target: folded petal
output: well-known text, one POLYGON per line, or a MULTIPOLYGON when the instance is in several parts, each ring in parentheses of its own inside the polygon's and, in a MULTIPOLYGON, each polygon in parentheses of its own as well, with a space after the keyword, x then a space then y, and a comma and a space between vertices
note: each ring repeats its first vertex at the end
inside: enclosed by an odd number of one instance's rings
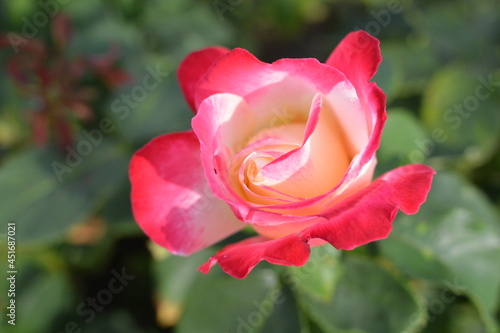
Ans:
POLYGON ((188 255, 204 248, 242 229, 246 225, 236 218, 227 204, 213 195, 206 181, 203 168, 200 159, 200 151, 198 138, 192 131, 188 131, 160 136, 154 139, 141 149, 135 153, 131 161, 129 172, 132 185, 132 192, 131 197, 133 214, 139 225, 150 238, 156 243, 179 255, 188 255))
MULTIPOLYGON (((330 207, 370 183, 376 163, 375 153, 379 147, 383 129, 386 120, 385 101, 385 94, 374 82, 367 82, 373 75, 381 59, 378 40, 363 32, 358 32, 347 36, 335 50, 327 63, 344 71, 348 79, 355 82, 340 81, 329 93, 324 95, 324 101, 328 103, 348 139, 351 153, 355 153, 347 171, 337 186, 333 188, 326 194, 307 199, 301 202, 294 202, 281 205, 267 206, 265 210, 291 215, 301 215, 309 211, 317 210, 322 207, 330 207), (365 74, 359 76, 349 74, 349 67, 345 64, 351 64, 355 69, 358 64, 354 61, 364 62, 363 52, 375 54, 371 66, 365 65, 365 74), (356 40, 366 40, 361 43, 356 40), (352 56, 351 61, 348 55, 352 56)), ((268 224, 264 221, 253 221, 258 224, 268 224)), ((364 66, 360 64, 361 70, 364 66)), ((263 218, 266 214, 261 214, 263 218)))
POLYGON ((230 161, 233 154, 242 148, 241 144, 251 135, 255 118, 244 99, 236 95, 226 93, 213 95, 203 101, 199 108, 199 112, 192 120, 192 127, 200 142, 201 158, 207 180, 214 194, 219 198, 229 203, 240 206, 245 209, 243 190, 238 186, 238 171, 231 169, 230 161))
POLYGON ((200 81, 195 92, 195 104, 197 108, 205 98, 217 93, 229 93, 238 95, 243 97, 258 88, 281 80, 285 73, 278 73, 271 70, 270 65, 260 61, 247 50, 237 48, 218 58, 210 70, 200 81))
POLYGON ((192 126, 194 131, 201 142, 202 155, 205 148, 209 149, 211 154, 215 154, 217 149, 221 151, 222 147, 227 148, 234 154, 243 148, 243 144, 252 134, 254 130, 255 115, 252 113, 244 99, 237 95, 225 93, 227 94, 215 94, 206 99, 199 108, 198 113, 192 120, 192 126))
POLYGON ((413 214, 417 212, 420 206, 425 200, 430 189, 433 176, 436 172, 428 166, 417 164, 412 164, 395 169, 383 175, 367 187, 339 203, 329 210, 320 214, 325 220, 311 226, 300 232, 300 236, 305 239, 319 238, 327 241, 336 248, 349 250, 364 244, 387 237, 392 229, 392 222, 396 216, 398 210, 402 210, 406 214, 413 214))
POLYGON ((262 259, 274 264, 300 266, 306 263, 310 254, 310 246, 321 244, 321 240, 327 241, 336 248, 349 250, 361 245, 387 237, 391 231, 392 223, 398 210, 402 210, 405 214, 413 214, 417 212, 420 206, 426 199, 435 171, 430 167, 418 164, 414 164, 398 168, 379 177, 374 183, 338 204, 333 208, 315 217, 317 222, 301 231, 278 239, 270 240, 262 236, 254 237, 238 243, 227 246, 218 252, 199 268, 201 272, 208 273, 212 266, 218 263, 224 272, 234 277, 244 278, 262 259))
POLYGON ((199 271, 205 274, 209 272, 212 266, 218 263, 224 272, 234 277, 242 279, 246 277, 249 273, 260 261, 265 260, 273 264, 289 266, 303 266, 307 261, 310 254, 310 246, 295 234, 290 236, 274 240, 269 240, 260 236, 250 238, 238 243, 233 244, 226 246, 199 268, 199 271))
MULTIPOLYGON (((353 130, 360 135, 354 135, 364 147, 358 152, 359 146, 347 147, 351 154, 356 153, 354 156, 350 155, 351 161, 345 173, 336 186, 331 187, 331 190, 324 194, 297 202, 286 203, 277 205, 267 205, 264 210, 289 215, 309 215, 313 212, 317 213, 336 204, 371 183, 376 163, 376 152, 379 147, 384 125, 387 118, 385 110, 385 95, 376 85, 372 85, 371 94, 372 107, 376 110, 373 114, 372 127, 367 128, 364 121, 362 126, 345 128, 344 117, 352 117, 356 118, 356 114, 350 114, 342 111, 349 111, 348 106, 356 107, 357 103, 349 102, 349 94, 351 93, 345 84, 341 83, 334 88, 331 93, 326 96, 323 101, 332 114, 342 127, 344 135, 350 138, 353 136, 347 132, 353 130), (365 130, 371 133, 367 139, 365 130)), ((270 224, 265 212, 256 216, 252 221, 245 219, 245 221, 253 224, 257 224, 266 226, 270 224)), ((354 142, 349 139, 348 142, 354 142)))
POLYGON ((360 86, 365 84, 372 79, 375 74, 382 59, 379 40, 373 37, 364 31, 356 31, 349 34, 339 43, 325 63, 341 71, 347 78, 351 82, 356 86, 360 86))
POLYGON ((349 34, 339 43, 327 60, 326 64, 335 68, 342 72, 354 86, 363 108, 367 113, 367 122, 370 128, 372 128, 378 113, 377 104, 377 100, 382 94, 384 98, 384 111, 385 109, 385 96, 375 83, 368 83, 374 76, 382 59, 379 40, 363 31, 357 31, 349 34))
POLYGON ((190 53, 181 63, 178 70, 178 77, 180 82, 180 86, 185 98, 192 110, 196 113, 197 111, 194 102, 194 94, 196 86, 199 80, 206 72, 217 58, 230 51, 228 49, 221 47, 210 47, 190 53))
MULTIPOLYGON (((385 96, 375 83, 368 82, 375 72, 381 59, 378 40, 363 32, 357 32, 347 36, 339 45, 325 65, 314 59, 281 59, 271 64, 263 63, 245 50, 235 49, 218 58, 198 84, 195 97, 197 104, 215 93, 226 92, 242 96, 255 116, 254 128, 274 128, 306 119, 313 98, 318 92, 324 95, 324 105, 338 122, 346 142, 350 164, 343 178, 326 193, 307 199, 303 202, 277 203, 273 206, 271 202, 265 198, 254 202, 269 203, 265 210, 277 212, 281 210, 286 214, 299 215, 325 207, 329 207, 353 193, 352 189, 358 189, 370 183, 376 162, 375 153, 379 146, 382 131, 386 117, 385 110, 385 96), (364 74, 360 74, 350 66, 359 66, 364 74)), ((272 195, 265 191, 259 194, 265 196, 272 195)), ((244 218, 246 212, 242 211, 239 216, 244 218)), ((307 144, 302 152, 306 153, 307 144)), ((288 193, 282 188, 282 193, 288 193)), ((310 145, 313 149, 317 145, 310 145)))
POLYGON ((197 106, 205 99, 213 94, 226 92, 244 97, 253 110, 266 122, 274 118, 273 122, 290 121, 290 114, 302 113, 307 114, 313 96, 318 92, 326 94, 338 83, 346 80, 345 76, 335 68, 321 63, 315 59, 282 59, 270 64, 262 62, 246 50, 237 48, 218 58, 208 72, 200 80, 197 86, 195 100, 197 106))
POLYGON ((309 114, 309 118, 305 130, 302 146, 287 153, 262 167, 259 174, 261 180, 255 185, 268 186, 287 194, 299 197, 308 198, 323 194, 335 187, 346 171, 350 161, 347 151, 343 132, 340 128, 337 121, 328 109, 323 107, 322 94, 317 94, 313 100, 309 114))

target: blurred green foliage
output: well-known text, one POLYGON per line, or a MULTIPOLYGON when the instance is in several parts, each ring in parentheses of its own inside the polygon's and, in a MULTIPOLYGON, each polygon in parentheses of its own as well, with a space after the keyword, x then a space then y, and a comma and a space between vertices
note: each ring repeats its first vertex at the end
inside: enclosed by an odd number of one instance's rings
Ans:
MULTIPOLYGON (((67 163, 67 153, 51 145, 42 148, 33 146, 28 120, 34 100, 21 97, 3 67, 0 82, 0 248, 2 275, 0 286, 1 331, 17 333, 60 332, 170 332, 187 333, 210 332, 390 333, 411 332, 440 333, 492 333, 500 331, 500 38, 500 2, 493 0, 388 1, 384 0, 205 0, 158 0, 56 1, 17 0, 0 2, 0 31, 22 33, 28 21, 34 24, 54 11, 67 13, 74 23, 73 36, 68 52, 73 55, 89 55, 105 52, 112 44, 120 50, 118 66, 130 74, 132 80, 112 91, 100 90, 92 108, 95 119, 74 129, 76 144, 90 139, 83 133, 98 128, 100 119, 111 118, 113 130, 103 135, 102 140, 58 179, 52 163, 67 163), (426 163, 438 170, 431 194, 417 215, 398 215, 390 238, 347 252, 316 248, 309 263, 301 268, 273 267, 263 262, 243 281, 231 278, 217 269, 205 276, 195 271, 221 244, 186 258, 174 257, 150 243, 133 221, 129 204, 128 161, 133 152, 158 134, 188 129, 192 115, 180 92, 176 77, 177 64, 191 51, 211 45, 246 48, 265 62, 287 57, 314 57, 324 61, 335 46, 348 32, 362 28, 380 39, 384 60, 375 79, 388 96, 388 120, 378 155, 378 175, 401 164, 426 163), (7 223, 16 222, 17 234, 16 326, 7 324, 7 223), (142 98, 129 103, 126 99, 153 69, 166 73, 142 98), (131 279, 121 289, 109 283, 124 269, 131 279)), ((48 24, 38 24, 35 39, 49 38, 48 24)), ((2 67, 14 51, 8 47, 0 51, 2 67)))

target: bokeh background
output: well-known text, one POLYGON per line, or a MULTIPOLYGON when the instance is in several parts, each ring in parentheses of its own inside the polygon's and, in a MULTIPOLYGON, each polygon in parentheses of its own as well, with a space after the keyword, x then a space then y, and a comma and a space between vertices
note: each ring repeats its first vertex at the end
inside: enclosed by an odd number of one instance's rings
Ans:
POLYGON ((0 332, 32 333, 49 332, 191 333, 258 332, 316 333, 325 332, 352 333, 393 332, 460 333, 499 332, 500 264, 500 6, 498 0, 409 1, 355 0, 107 0, 18 0, 0 2, 0 295, 0 332), (378 157, 377 175, 403 164, 426 163, 438 170, 429 198, 416 216, 398 215, 390 238, 348 252, 316 247, 309 263, 302 268, 278 267, 262 263, 244 280, 233 279, 216 268, 207 276, 195 269, 222 245, 247 236, 243 233, 187 258, 175 257, 149 242, 131 218, 127 165, 133 152, 155 136, 189 128, 192 115, 180 91, 176 75, 177 64, 191 51, 213 45, 246 48, 263 61, 271 62, 283 57, 314 57, 324 62, 336 44, 349 32, 362 29, 380 39, 384 61, 374 79, 388 96, 388 119, 378 157), (16 326, 7 324, 8 288, 7 223, 16 224, 16 326))

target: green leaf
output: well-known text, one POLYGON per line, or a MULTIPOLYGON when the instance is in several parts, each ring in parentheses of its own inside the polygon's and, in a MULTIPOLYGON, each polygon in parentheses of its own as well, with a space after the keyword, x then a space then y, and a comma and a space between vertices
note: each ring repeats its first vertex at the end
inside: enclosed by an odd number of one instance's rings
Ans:
POLYGON ((143 19, 143 29, 150 37, 156 43, 155 47, 161 50, 162 57, 167 54, 171 56, 179 62, 190 52, 206 47, 216 45, 222 45, 230 47, 230 37, 235 34, 230 27, 220 20, 218 13, 214 6, 213 2, 205 2, 189 1, 182 1, 154 2, 145 7, 143 19), (165 21, 165 15, 169 15, 169 19, 165 21))
MULTIPOLYGON (((190 121, 193 115, 183 97, 173 77, 172 73, 168 72, 168 76, 160 82, 151 90, 144 90, 146 93, 143 99, 134 99, 133 94, 140 85, 124 87, 110 103, 111 117, 113 117, 119 131, 125 141, 137 144, 143 144, 154 137, 171 132, 186 130, 190 128, 190 121), (128 95, 128 99, 123 97, 128 95)), ((149 66, 150 69, 156 70, 157 65, 159 71, 166 73, 165 66, 155 63, 155 66, 149 66)), ((149 75, 147 70, 143 70, 136 81, 140 82, 149 75)))
POLYGON ((343 274, 336 283, 333 298, 327 302, 316 300, 304 293, 300 293, 299 300, 305 310, 309 315, 325 332, 344 333, 390 333, 415 332, 416 324, 425 317, 425 313, 416 296, 404 283, 376 263, 366 258, 353 255, 347 256, 342 268, 343 274))
POLYGON ((491 78, 493 82, 499 82, 498 75, 491 73, 480 75, 470 73, 465 66, 456 64, 443 69, 436 73, 424 92, 422 106, 422 112, 423 120, 430 130, 443 132, 442 140, 435 140, 436 148, 432 153, 439 155, 451 155, 458 159, 462 159, 474 165, 488 158, 496 148, 500 135, 498 129, 500 122, 498 115, 498 98, 489 90, 499 88, 483 84, 491 78))
POLYGON ((70 286, 67 277, 61 274, 53 275, 40 276, 32 283, 30 287, 24 289, 23 293, 19 299, 19 318, 23 327, 22 332, 39 332, 41 327, 46 327, 51 323, 51 319, 58 315, 62 311, 69 306, 69 298, 67 297, 70 292, 70 286), (24 316, 27 314, 34 314, 28 321, 24 316), (42 308, 44 313, 39 313, 42 308))
POLYGON ((435 177, 432 189, 425 204, 421 208, 419 213, 412 216, 400 215, 394 223, 394 230, 388 239, 379 242, 383 254, 405 272, 416 278, 423 278, 440 283, 456 293, 464 293, 475 303, 490 333, 498 329, 492 317, 498 305, 498 295, 500 291, 500 275, 497 270, 500 265, 500 245, 499 216, 484 195, 457 175, 440 171, 435 177))
POLYGON ((332 297, 336 280, 339 278, 340 271, 339 262, 340 252, 328 244, 324 246, 313 247, 311 250, 311 256, 307 263, 301 267, 288 267, 288 273, 285 277, 285 282, 287 282, 294 291, 297 290, 317 300, 328 302, 332 297))
POLYGON ((440 310, 438 316, 431 314, 429 323, 422 332, 425 333, 485 333, 486 331, 484 325, 477 312, 477 309, 469 303, 465 302, 459 302, 451 304, 445 308, 443 306, 439 301, 439 297, 438 295, 433 304, 436 310, 440 310))
POLYGON ((105 221, 110 233, 114 237, 121 237, 143 235, 143 232, 135 221, 132 215, 132 212, 130 196, 130 182, 125 182, 121 187, 117 189, 117 193, 108 200, 97 213, 105 221))
POLYGON ((109 309, 108 311, 104 311, 96 316, 96 320, 88 324, 88 326, 85 324, 81 325, 82 332, 103 333, 117 332, 122 333, 133 333, 154 332, 158 332, 151 330, 146 330, 140 327, 135 321, 132 314, 128 312, 121 310, 114 310, 109 309))
POLYGON ((219 274, 215 271, 207 275, 203 275, 191 289, 184 312, 177 327, 176 332, 183 333, 202 332, 206 333, 237 332, 259 332, 265 323, 279 305, 284 302, 285 295, 279 285, 277 275, 271 269, 257 269, 244 279, 239 280, 224 274, 219 274))
POLYGON ((19 23, 23 17, 27 17, 31 13, 37 9, 34 3, 28 0, 20 0, 22 1, 10 2, 1 5, 6 6, 11 22, 19 23))
POLYGON ((466 0, 456 0, 452 6, 445 2, 434 2, 421 6, 416 3, 405 11, 406 18, 415 31, 424 41, 427 49, 432 50, 433 58, 446 60, 455 59, 461 59, 482 66, 497 66, 498 60, 495 55, 496 29, 498 22, 498 3, 487 0, 477 0, 473 2, 466 0))
POLYGON ((160 307, 157 316, 162 324, 172 326, 176 324, 185 305, 187 296, 196 280, 203 277, 196 269, 215 253, 213 250, 204 250, 196 253, 188 257, 181 257, 172 255, 162 248, 157 245, 153 245, 153 255, 160 256, 166 256, 153 262, 153 274, 155 281, 155 298, 160 302, 160 307))
POLYGON ((449 319, 450 319, 449 326, 449 332, 460 333, 484 333, 485 331, 483 324, 475 308, 469 304, 456 304, 451 307, 449 319))
POLYGON ((4 292, 0 297, 0 305, 5 300, 5 307, 11 299, 15 300, 15 326, 8 325, 4 317, 0 323, 0 331, 7 333, 37 333, 43 331, 49 331, 53 322, 57 320, 61 314, 65 312, 71 307, 74 296, 68 276, 62 270, 48 268, 37 262, 41 258, 35 258, 36 254, 26 258, 24 252, 17 251, 16 261, 15 288, 15 296, 7 298, 7 292, 9 289, 6 278, 11 275, 7 273, 0 285, 4 292))
POLYGON ((126 173, 127 159, 116 147, 104 141, 97 146, 91 145, 89 140, 85 141, 92 147, 87 156, 78 155, 78 144, 86 139, 79 139, 77 143, 76 153, 79 157, 73 155, 72 167, 65 161, 63 156, 49 149, 32 149, 21 153, 6 162, 0 170, 0 221, 16 221, 18 241, 24 243, 30 242, 40 244, 54 241, 61 238, 70 226, 83 221, 91 215, 96 208, 112 195, 122 182, 126 181, 126 173), (53 163, 58 163, 59 171, 55 171, 53 163))
POLYGON ((425 128, 420 123, 416 117, 408 110, 400 108, 388 109, 388 118, 385 125, 380 147, 377 152, 377 156, 381 166, 377 168, 377 172, 382 173, 390 170, 398 166, 403 165, 423 162, 427 156, 426 150, 431 140, 425 128))
POLYGON ((405 40, 403 41, 388 41, 381 43, 381 48, 383 57, 383 61, 380 68, 381 72, 374 77, 375 83, 381 81, 381 86, 387 94, 389 104, 394 98, 403 97, 419 94, 424 87, 428 79, 439 65, 436 58, 432 54, 427 46, 421 42, 411 42, 405 40))
POLYGON ((284 287, 282 296, 278 297, 276 300, 273 311, 269 311, 271 313, 263 328, 259 333, 308 333, 308 327, 305 327, 306 323, 306 319, 302 313, 298 309, 293 293, 288 289, 284 287))
POLYGON ((383 60, 378 69, 373 79, 377 84, 384 92, 387 98, 387 104, 390 105, 391 101, 396 98, 401 89, 404 82, 403 76, 403 72, 402 68, 398 64, 395 57, 390 56, 390 53, 386 56, 384 49, 382 49, 383 60))

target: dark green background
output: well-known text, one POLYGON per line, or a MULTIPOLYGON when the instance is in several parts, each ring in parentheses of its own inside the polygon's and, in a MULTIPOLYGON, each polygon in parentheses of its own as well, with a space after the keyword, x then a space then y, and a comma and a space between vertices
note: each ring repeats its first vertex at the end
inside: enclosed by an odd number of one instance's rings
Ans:
MULTIPOLYGON (((0 305, 2 332, 36 333, 63 332, 69 322, 69 331, 137 333, 143 332, 214 333, 234 332, 339 333, 396 333, 405 332, 454 333, 499 332, 500 266, 500 92, 500 6, 498 0, 413 1, 353 0, 223 0, 217 1, 171 0, 130 0, 88 1, 66 0, 58 7, 74 21, 73 37, 67 51, 72 56, 104 53, 112 44, 120 47, 119 65, 132 76, 130 82, 111 92, 103 90, 92 107, 97 119, 76 129, 95 130, 100 118, 111 117, 116 128, 59 183, 50 164, 65 159, 54 147, 36 148, 31 142, 27 116, 32 100, 22 98, 2 65, 14 54, 8 47, 1 51, 0 106, 0 305), (233 279, 216 268, 207 276, 197 272, 196 268, 224 244, 218 245, 187 258, 174 257, 151 244, 132 220, 129 201, 128 162, 134 151, 159 134, 188 129, 192 115, 181 94, 176 77, 177 64, 191 51, 211 45, 245 48, 268 63, 283 57, 314 57, 324 61, 335 46, 348 32, 363 28, 380 39, 384 61, 374 79, 388 95, 388 119, 378 157, 377 175, 400 165, 421 162, 438 170, 429 198, 416 216, 398 215, 390 238, 345 253, 329 248, 315 248, 310 262, 302 268, 277 267, 262 263, 244 280, 233 279), (13 220, 17 226, 17 326, 6 325, 7 280, 6 225, 13 220), (148 66, 166 71, 169 75, 123 118, 114 113, 111 104, 143 81, 148 66), (114 273, 123 271, 134 278, 93 316, 77 311, 83 301, 106 293, 114 273), (487 97, 479 100, 475 94, 484 80, 494 82, 487 97), (91 224, 88 240, 76 242, 73 235, 88 231, 91 224)), ((0 1, 0 30, 20 33, 26 19, 43 10, 36 0, 0 1)), ((48 27, 41 27, 36 39, 47 40, 48 27)), ((235 235, 228 243, 247 235, 235 235)))

